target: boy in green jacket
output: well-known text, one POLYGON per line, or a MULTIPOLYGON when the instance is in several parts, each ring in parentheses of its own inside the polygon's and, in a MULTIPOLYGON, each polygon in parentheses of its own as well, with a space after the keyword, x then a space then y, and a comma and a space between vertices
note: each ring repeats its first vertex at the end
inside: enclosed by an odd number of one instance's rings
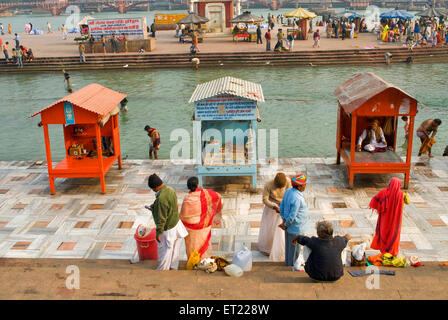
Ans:
POLYGON ((156 238, 158 246, 158 265, 157 270, 168 270, 172 269, 177 270, 179 262, 179 246, 180 248, 182 238, 186 237, 188 233, 179 217, 177 197, 175 191, 170 187, 164 185, 162 179, 155 174, 148 177, 148 185, 156 194, 156 199, 150 207, 156 227, 156 238))

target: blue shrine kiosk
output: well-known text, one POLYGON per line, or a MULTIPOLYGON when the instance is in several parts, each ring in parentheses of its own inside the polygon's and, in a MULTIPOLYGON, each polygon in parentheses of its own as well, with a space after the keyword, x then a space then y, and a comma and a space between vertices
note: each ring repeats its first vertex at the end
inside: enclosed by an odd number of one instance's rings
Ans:
POLYGON ((257 102, 264 102, 264 98, 261 85, 233 77, 224 77, 198 85, 190 98, 189 103, 194 103, 195 107, 193 119, 193 155, 197 163, 199 185, 202 186, 204 176, 250 176, 252 180, 252 188, 255 189, 257 184, 257 167, 256 134, 257 122, 261 121, 257 102))

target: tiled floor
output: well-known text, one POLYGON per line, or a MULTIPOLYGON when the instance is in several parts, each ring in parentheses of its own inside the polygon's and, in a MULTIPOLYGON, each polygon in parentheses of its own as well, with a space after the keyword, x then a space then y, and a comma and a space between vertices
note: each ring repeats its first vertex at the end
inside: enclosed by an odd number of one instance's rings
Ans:
MULTIPOLYGON (((133 236, 139 224, 154 226, 152 216, 144 206, 154 202, 154 193, 147 188, 147 175, 157 172, 166 184, 176 189, 180 205, 187 192, 186 181, 189 176, 195 175, 195 166, 189 163, 174 165, 167 160, 126 160, 122 171, 115 166, 106 175, 106 194, 102 196, 98 179, 56 179, 56 195, 50 196, 46 164, 40 165, 30 162, 0 162, 0 257, 36 258, 128 259, 136 255, 136 245, 133 236)), ((250 184, 249 178, 205 178, 206 187, 212 187, 223 195, 223 211, 221 224, 217 219, 212 230, 212 246, 216 255, 231 258, 234 252, 245 246, 251 249, 255 261, 264 261, 268 259, 257 251, 257 240, 263 208, 261 190, 267 180, 273 177, 278 170, 290 175, 303 171, 311 178, 305 194, 311 216, 310 235, 314 235, 314 222, 324 219, 332 222, 336 234, 351 234, 354 241, 365 240, 370 243, 376 224, 376 216, 368 208, 371 197, 386 186, 392 175, 359 175, 355 177, 355 190, 348 189, 345 165, 335 165, 335 158, 302 158, 298 159, 280 159, 278 167, 259 166, 258 189, 255 193, 243 189, 250 184)), ((401 252, 406 256, 417 255, 423 260, 439 261, 448 259, 448 158, 441 157, 430 160, 416 158, 412 171, 410 187, 408 191, 412 203, 404 208, 401 240, 401 252)), ((181 247, 182 259, 186 259, 183 247, 181 247)), ((376 254, 375 250, 368 250, 367 254, 376 254)))

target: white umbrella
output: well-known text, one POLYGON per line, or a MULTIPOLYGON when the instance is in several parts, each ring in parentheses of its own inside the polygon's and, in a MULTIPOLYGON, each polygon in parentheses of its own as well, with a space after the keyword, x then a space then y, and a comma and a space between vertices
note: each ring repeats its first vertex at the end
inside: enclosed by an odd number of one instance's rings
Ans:
POLYGON ((84 19, 82 19, 78 22, 78 26, 82 25, 86 25, 88 24, 88 20, 94 19, 95 18, 89 15, 87 15, 82 18, 84 19))

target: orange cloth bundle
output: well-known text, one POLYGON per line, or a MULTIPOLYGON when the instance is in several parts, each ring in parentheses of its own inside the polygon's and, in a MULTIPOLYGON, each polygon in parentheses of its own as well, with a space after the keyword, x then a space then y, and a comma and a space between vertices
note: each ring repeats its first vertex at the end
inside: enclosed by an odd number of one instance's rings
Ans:
POLYGON ((426 140, 425 141, 421 147, 421 154, 425 154, 428 153, 429 149, 433 147, 433 146, 436 142, 434 138, 430 137, 432 138, 430 138, 426 140))
POLYGON ((380 254, 374 256, 370 256, 367 258, 368 262, 372 264, 373 265, 378 266, 382 266, 382 258, 383 254, 380 253, 380 254))

